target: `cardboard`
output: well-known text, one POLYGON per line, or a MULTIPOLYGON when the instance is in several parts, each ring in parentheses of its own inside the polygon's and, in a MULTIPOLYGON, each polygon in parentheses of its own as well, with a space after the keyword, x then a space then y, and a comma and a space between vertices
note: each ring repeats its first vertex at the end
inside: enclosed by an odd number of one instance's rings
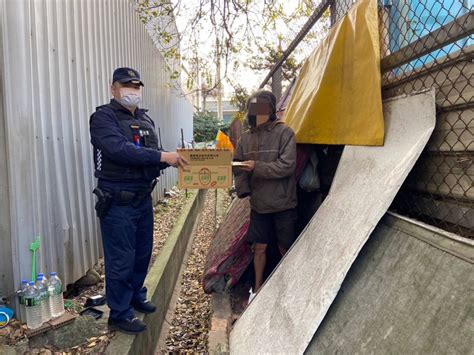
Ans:
POLYGON ((177 151, 188 161, 189 165, 185 168, 178 168, 178 184, 180 189, 205 189, 228 188, 232 187, 232 152, 228 149, 178 149, 177 151))

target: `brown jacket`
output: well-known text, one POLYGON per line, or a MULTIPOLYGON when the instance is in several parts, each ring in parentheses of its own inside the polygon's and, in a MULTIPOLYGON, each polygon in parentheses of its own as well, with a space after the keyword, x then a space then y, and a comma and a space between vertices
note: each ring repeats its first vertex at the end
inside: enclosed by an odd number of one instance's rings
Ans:
POLYGON ((296 145, 293 130, 280 121, 273 121, 247 131, 243 133, 238 144, 234 160, 238 161, 255 160, 255 167, 253 173, 247 173, 239 169, 234 169, 236 188, 239 198, 250 194, 251 209, 261 214, 278 212, 294 208, 297 204, 295 171, 296 163, 296 145))

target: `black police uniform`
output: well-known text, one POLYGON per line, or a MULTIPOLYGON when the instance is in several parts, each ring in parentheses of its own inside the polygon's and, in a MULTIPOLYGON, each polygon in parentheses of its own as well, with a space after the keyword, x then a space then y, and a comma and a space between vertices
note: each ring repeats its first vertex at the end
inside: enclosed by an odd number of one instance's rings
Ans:
MULTIPOLYGON (((106 297, 110 310, 110 319, 120 321, 134 318, 133 305, 146 301, 146 290, 143 286, 150 260, 153 242, 153 212, 151 194, 155 179, 160 175, 160 171, 170 165, 161 162, 160 146, 153 122, 144 109, 136 109, 134 114, 112 98, 109 104, 98 107, 90 119, 90 128, 91 140, 94 150, 95 175, 98 179, 98 188, 94 191, 99 197, 96 208, 100 221, 105 260, 106 286, 106 297)), ((114 72, 114 81, 118 80, 114 72)))

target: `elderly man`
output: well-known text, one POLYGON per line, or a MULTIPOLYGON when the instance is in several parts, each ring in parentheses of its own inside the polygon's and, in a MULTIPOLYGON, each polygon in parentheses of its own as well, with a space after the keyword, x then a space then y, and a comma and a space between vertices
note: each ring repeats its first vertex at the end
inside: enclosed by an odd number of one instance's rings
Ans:
POLYGON ((294 132, 276 117, 276 99, 272 92, 266 91, 259 91, 251 95, 247 103, 247 119, 250 129, 243 133, 238 144, 234 160, 243 162, 243 166, 235 170, 237 195, 241 198, 250 196, 251 209, 249 230, 245 239, 253 244, 255 276, 255 283, 253 291, 249 298, 249 303, 262 286, 266 259, 266 252, 267 246, 272 240, 276 242, 282 256, 286 253, 296 238, 297 202, 295 173, 296 161, 296 146, 294 132))
POLYGON ((109 328, 123 332, 135 334, 145 331, 146 325, 134 315, 134 310, 144 313, 152 313, 157 309, 146 297, 146 290, 143 286, 151 256, 153 241, 153 213, 151 193, 162 170, 170 166, 183 166, 187 163, 178 153, 160 151, 153 120, 146 114, 147 110, 139 108, 141 100, 143 83, 138 72, 131 68, 119 68, 114 71, 111 92, 113 98, 108 104, 98 107, 90 119, 90 131, 94 154, 95 175, 98 179, 98 185, 94 192, 97 196, 96 210, 99 218, 105 258, 106 296, 110 311, 109 328))

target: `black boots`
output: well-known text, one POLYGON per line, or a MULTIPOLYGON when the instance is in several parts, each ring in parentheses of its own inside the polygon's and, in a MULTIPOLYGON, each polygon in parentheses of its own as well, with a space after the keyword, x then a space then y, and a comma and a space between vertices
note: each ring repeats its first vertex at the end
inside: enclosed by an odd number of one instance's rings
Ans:
POLYGON ((109 318, 108 323, 109 329, 114 330, 120 331, 124 333, 131 334, 138 334, 146 330, 146 324, 136 317, 132 318, 123 320, 114 320, 109 318))
POLYGON ((132 304, 131 304, 136 311, 146 314, 152 313, 156 311, 156 307, 153 303, 148 300, 144 300, 146 301, 132 302, 132 304))

